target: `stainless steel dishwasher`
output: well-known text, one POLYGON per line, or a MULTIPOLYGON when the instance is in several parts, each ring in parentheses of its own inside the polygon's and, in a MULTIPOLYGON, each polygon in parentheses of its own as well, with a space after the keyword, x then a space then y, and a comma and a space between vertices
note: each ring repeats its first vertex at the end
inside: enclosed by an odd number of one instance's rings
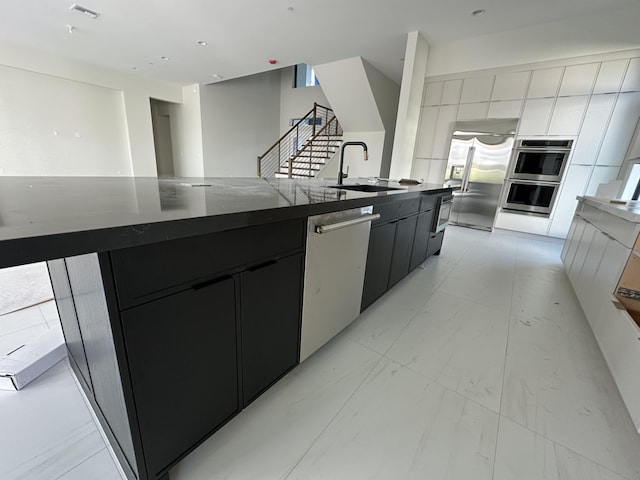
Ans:
POLYGON ((307 236, 303 304, 300 361, 303 361, 359 316, 365 271, 371 221, 379 218, 379 214, 373 214, 373 206, 364 207, 309 217, 307 227, 307 236))

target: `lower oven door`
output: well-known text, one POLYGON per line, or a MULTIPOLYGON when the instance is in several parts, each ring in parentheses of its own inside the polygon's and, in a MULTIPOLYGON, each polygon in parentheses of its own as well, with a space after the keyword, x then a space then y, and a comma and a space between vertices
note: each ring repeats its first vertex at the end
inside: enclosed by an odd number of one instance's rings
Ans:
POLYGON ((560 187, 560 183, 550 182, 531 182, 516 180, 507 180, 505 199, 502 206, 503 210, 512 211, 519 213, 524 212, 540 214, 548 216, 551 212, 560 187))

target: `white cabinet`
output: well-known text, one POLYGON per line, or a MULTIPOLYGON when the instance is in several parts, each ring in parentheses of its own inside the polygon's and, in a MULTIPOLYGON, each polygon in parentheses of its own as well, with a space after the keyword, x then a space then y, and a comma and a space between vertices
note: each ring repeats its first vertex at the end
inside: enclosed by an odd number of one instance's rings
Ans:
POLYGON ((433 150, 433 145, 440 107, 423 107, 418 135, 416 150, 416 157, 421 158, 430 158, 433 150))
POLYGON ((564 97, 558 98, 555 104, 549 127, 548 134, 551 135, 576 136, 580 132, 580 128, 587 106, 589 100, 589 96, 573 96, 571 97, 564 97))
POLYGON ((617 94, 606 94, 604 95, 593 95, 590 100, 585 117, 580 131, 580 135, 574 147, 571 164, 594 165, 615 104, 617 94))
POLYGON ((594 89, 593 94, 613 93, 618 92, 629 62, 626 58, 621 60, 617 60, 607 61, 602 63, 599 71, 594 89))
POLYGON ((482 102, 476 103, 461 104, 458 109, 457 118, 459 120, 467 120, 486 119, 489 103, 487 102, 482 102))
POLYGON ((490 76, 486 77, 482 77, 468 78, 464 79, 460 103, 469 103, 486 102, 490 100, 494 81, 494 76, 490 76))
POLYGON ((566 67, 559 91, 559 96, 588 95, 592 92, 599 68, 599 63, 591 63, 589 64, 575 65, 566 67))
POLYGON ((448 158, 450 142, 453 131, 454 124, 456 120, 458 107, 457 105, 450 106, 441 106, 436 128, 433 146, 432 158, 437 158, 444 159, 448 158))
POLYGON ((640 58, 634 58, 630 61, 621 90, 623 92, 631 92, 640 91, 640 58))
POLYGON ((460 101, 460 94, 461 94, 463 79, 458 79, 456 80, 446 81, 443 86, 442 99, 442 105, 457 105, 460 101))
POLYGON ((566 236, 571 219, 577 204, 576 197, 583 194, 587 186, 591 172, 591 167, 582 165, 570 165, 565 173, 560 192, 553 210, 549 231, 549 235, 554 237, 563 238, 566 236))
POLYGON ((515 100, 513 101, 492 101, 489 106, 489 109, 487 117, 490 118, 518 118, 521 116, 523 104, 524 102, 521 100, 515 100))
POLYGON ((525 98, 525 94, 530 80, 531 73, 529 70, 524 72, 505 73, 496 75, 495 82, 491 99, 493 101, 519 100, 525 98))
POLYGON ((571 229, 570 228, 571 235, 567 237, 563 249, 563 256, 564 254, 563 262, 565 266, 565 270, 569 271, 575 258, 587 222, 577 215, 574 218, 571 229))
POLYGON ((538 98, 555 97, 557 94, 561 79, 564 71, 564 67, 556 67, 554 68, 546 68, 548 69, 535 70, 532 75, 527 95, 527 98, 538 98))
POLYGON ((427 83, 426 85, 424 97, 423 106, 431 106, 440 105, 442 97, 443 92, 444 82, 435 82, 431 83, 427 83))
POLYGON ((549 122, 555 101, 553 98, 527 100, 523 111, 518 130, 518 136, 531 135, 542 135, 546 134, 549 122))
POLYGON ((640 118, 636 126, 634 137, 632 141, 626 156, 628 160, 629 159, 634 159, 640 157, 640 118))
POLYGON ((611 165, 620 166, 624 159, 635 129, 636 123, 640 115, 640 92, 634 92, 630 93, 621 93, 618 98, 596 162, 599 165, 611 165))

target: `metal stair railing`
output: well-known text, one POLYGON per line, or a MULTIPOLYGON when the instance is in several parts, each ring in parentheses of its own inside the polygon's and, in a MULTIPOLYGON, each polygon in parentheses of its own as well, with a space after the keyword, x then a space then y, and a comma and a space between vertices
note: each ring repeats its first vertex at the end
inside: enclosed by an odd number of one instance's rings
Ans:
POLYGON ((321 150, 325 150, 328 156, 330 150, 329 139, 334 135, 342 135, 342 130, 332 109, 315 103, 314 107, 263 154, 257 157, 257 177, 269 177, 286 169, 290 178, 293 176, 293 164, 296 160, 300 162, 302 153, 309 153, 309 176, 312 176, 311 168, 314 152, 318 153, 321 150), (327 140, 327 145, 321 148, 313 146, 313 140, 324 136, 327 140), (318 125, 323 125, 319 129, 318 125))

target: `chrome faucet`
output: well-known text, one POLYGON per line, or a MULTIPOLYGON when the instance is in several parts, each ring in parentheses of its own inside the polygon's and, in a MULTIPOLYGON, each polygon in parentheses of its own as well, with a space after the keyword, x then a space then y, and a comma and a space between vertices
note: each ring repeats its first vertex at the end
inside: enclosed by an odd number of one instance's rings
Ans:
POLYGON ((343 143, 341 147, 340 159, 338 177, 337 182, 338 186, 343 184, 343 179, 347 178, 347 174, 343 173, 344 155, 344 151, 346 146, 353 145, 358 145, 363 147, 364 151, 364 160, 367 161, 368 159, 368 149, 367 145, 363 142, 359 141, 349 141, 343 143))

